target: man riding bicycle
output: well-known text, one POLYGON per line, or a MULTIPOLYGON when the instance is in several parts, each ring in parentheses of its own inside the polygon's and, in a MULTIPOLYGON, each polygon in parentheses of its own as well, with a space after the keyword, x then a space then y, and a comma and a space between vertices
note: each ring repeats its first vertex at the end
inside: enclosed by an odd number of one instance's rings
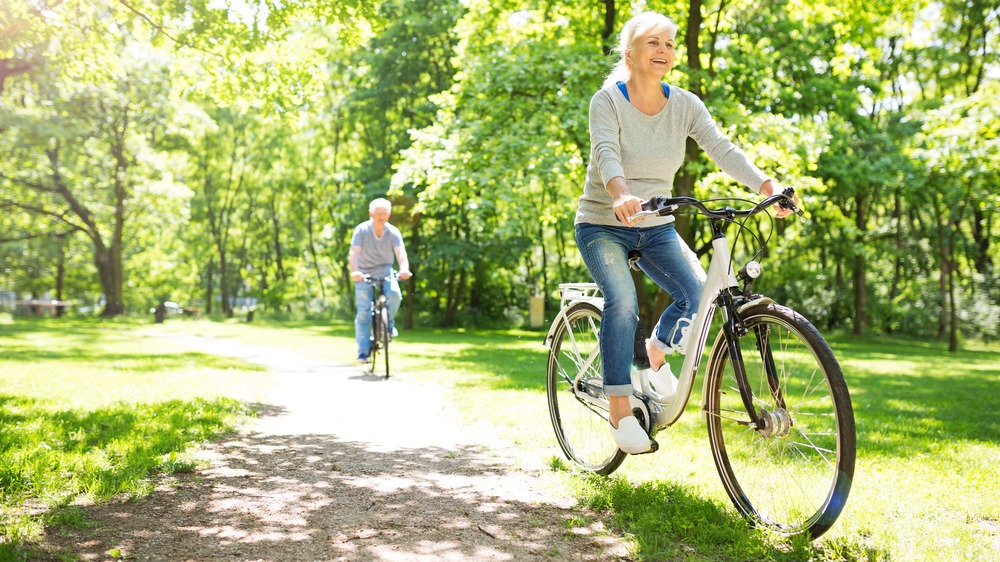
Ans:
MULTIPOLYGON (((353 232, 348 260, 355 289, 356 316, 355 321, 358 363, 363 364, 368 360, 371 329, 370 307, 374 299, 374 285, 363 281, 365 275, 378 279, 391 277, 394 256, 399 265, 398 279, 405 280, 411 277, 407 256, 400 230, 387 222, 391 213, 391 203, 382 197, 372 201, 369 206, 370 219, 358 225, 353 232)), ((386 296, 391 334, 396 337, 397 331, 394 326, 394 320, 403 296, 396 279, 386 279, 382 289, 386 296)))

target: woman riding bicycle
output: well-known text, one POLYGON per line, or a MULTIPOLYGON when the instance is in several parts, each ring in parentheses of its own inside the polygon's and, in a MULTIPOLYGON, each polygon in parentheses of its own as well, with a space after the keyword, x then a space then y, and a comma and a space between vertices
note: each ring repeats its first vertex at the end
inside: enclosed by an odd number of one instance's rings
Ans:
MULTIPOLYGON (((683 352, 685 329, 698 309, 704 271, 676 233, 670 216, 646 218, 641 227, 627 219, 641 210, 641 202, 655 195, 670 196, 675 174, 684 162, 686 139, 691 136, 721 169, 744 185, 766 197, 775 192, 772 182, 719 129, 702 101, 694 94, 661 81, 675 63, 676 23, 656 12, 645 12, 632 18, 623 26, 618 46, 619 60, 590 104, 591 149, 586 181, 576 217, 576 239, 585 264, 604 296, 600 343, 605 392, 610 400, 610 431, 620 449, 633 454, 649 451, 652 443, 632 413, 628 399, 633 389, 630 374, 638 310, 636 291, 629 271, 628 254, 636 249, 642 253, 637 265, 675 300, 661 315, 647 346, 654 382, 664 374, 666 353, 683 352)), ((793 211, 777 209, 776 216, 785 217, 793 211)))

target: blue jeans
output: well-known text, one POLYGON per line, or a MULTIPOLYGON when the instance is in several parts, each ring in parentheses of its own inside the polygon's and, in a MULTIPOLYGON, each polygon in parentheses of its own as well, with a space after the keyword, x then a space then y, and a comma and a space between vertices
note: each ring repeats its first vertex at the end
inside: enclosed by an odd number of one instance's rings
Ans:
POLYGON ((662 314, 653 332, 653 345, 669 353, 678 349, 683 337, 679 324, 688 325, 697 311, 703 285, 704 271, 699 263, 692 264, 684 255, 688 248, 679 237, 672 224, 646 228, 636 228, 587 224, 577 224, 576 229, 576 240, 587 268, 603 294, 604 304, 599 338, 601 351, 605 394, 617 396, 630 396, 633 390, 630 374, 633 354, 633 344, 638 321, 638 305, 636 292, 628 264, 628 252, 637 249, 643 254, 637 264, 656 284, 668 292, 674 300, 662 314))
MULTIPOLYGON (((374 299, 374 285, 366 282, 354 282, 355 291, 356 315, 355 321, 356 339, 359 357, 367 357, 369 352, 371 331, 371 305, 374 299)), ((394 325, 395 316, 401 304, 402 296, 401 291, 397 281, 383 283, 383 289, 386 296, 390 324, 389 329, 391 334, 394 325)))

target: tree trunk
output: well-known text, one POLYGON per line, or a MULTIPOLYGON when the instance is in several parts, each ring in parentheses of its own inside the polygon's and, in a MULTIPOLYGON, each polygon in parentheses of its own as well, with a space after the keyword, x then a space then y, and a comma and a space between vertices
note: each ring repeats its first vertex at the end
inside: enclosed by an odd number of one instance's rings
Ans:
MULTIPOLYGON (((956 295, 954 273, 958 263, 951 259, 951 265, 948 270, 949 304, 950 311, 949 316, 949 352, 955 352, 958 350, 958 321, 956 295)), ((952 244, 949 244, 949 248, 953 248, 952 244)))
MULTIPOLYGON (((55 297, 57 301, 62 302, 65 276, 65 250, 64 243, 65 241, 63 236, 57 236, 58 250, 58 258, 56 270, 55 287, 56 293, 55 297)), ((62 317, 65 311, 65 307, 60 304, 55 307, 54 313, 56 317, 62 317)))
POLYGON ((218 247, 219 259, 219 283, 222 311, 227 318, 233 318, 232 304, 230 301, 230 287, 227 262, 227 253, 223 244, 218 247))
MULTIPOLYGON (((94 260, 105 301, 105 306, 101 313, 101 317, 108 318, 124 314, 123 287, 123 267, 121 249, 125 216, 125 203, 126 199, 125 186, 126 168, 124 158, 124 141, 120 139, 112 149, 117 161, 115 183, 115 218, 110 247, 106 242, 93 218, 93 213, 72 193, 61 175, 59 154, 60 150, 58 143, 45 151, 51 165, 53 190, 66 201, 72 211, 86 225, 83 229, 92 242, 94 250, 94 260)), ((123 132, 117 136, 123 138, 123 132)))
POLYGON ((214 268, 215 263, 214 259, 209 259, 206 269, 205 278, 206 285, 205 286, 205 311, 206 315, 210 315, 212 311, 212 307, 214 295, 214 268))
POLYGON ((101 247, 95 255, 95 262, 105 299, 105 306, 100 315, 104 318, 114 317, 124 313, 123 296, 123 275, 120 250, 116 252, 113 248, 105 248, 101 247))
POLYGON ((538 235, 538 239, 541 246, 541 257, 542 261, 541 272, 541 294, 545 294, 547 292, 548 280, 547 274, 548 264, 548 260, 547 245, 544 240, 544 229, 543 222, 539 220, 538 235))
MULTIPOLYGON (((948 219, 946 235, 942 238, 941 259, 946 268, 946 275, 944 275, 942 290, 946 291, 941 296, 947 299, 947 328, 949 347, 949 351, 954 352, 958 350, 958 321, 955 276, 958 264, 954 257, 955 251, 955 243, 958 232, 958 221, 953 218, 948 219)), ((942 315, 942 328, 944 328, 945 315, 942 315)), ((944 335, 942 332, 942 340, 944 335)))
POLYGON ((834 299, 832 308, 827 327, 828 331, 840 326, 841 314, 843 309, 842 296, 845 292, 845 283, 842 264, 840 259, 837 259, 835 267, 834 299))
POLYGON ((0 61, 0 95, 4 92, 6 79, 14 75, 30 71, 35 66, 29 63, 17 61, 12 58, 2 58, 0 61))
POLYGON ((867 324, 867 291, 865 271, 866 266, 864 254, 859 254, 855 256, 853 277, 854 289, 854 320, 852 332, 855 335, 864 335, 867 324))
MULTIPOLYGON (((703 20, 701 12, 702 0, 690 0, 688 8, 686 33, 685 38, 685 48, 687 52, 687 64, 689 71, 689 90, 701 99, 705 99, 705 92, 703 91, 700 40, 700 32, 703 20)), ((691 170, 695 167, 691 165, 698 160, 701 152, 696 142, 690 137, 686 139, 685 162, 681 169, 681 173, 675 180, 674 185, 673 196, 693 197, 696 178, 691 170)), ((676 231, 693 248, 692 219, 688 216, 683 214, 676 217, 674 223, 676 231)))
POLYGON ((703 21, 701 12, 702 0, 689 0, 685 41, 685 46, 687 53, 687 62, 689 70, 689 84, 691 91, 701 99, 706 99, 706 93, 703 88, 701 57, 700 33, 703 21))
POLYGON ((974 242, 974 265, 977 272, 984 275, 988 275, 992 273, 993 267, 989 253, 991 241, 990 235, 991 229, 992 215, 984 214, 982 210, 977 206, 973 206, 972 225, 972 231, 974 242))
POLYGON ((455 271, 451 270, 448 275, 446 298, 443 322, 443 327, 449 327, 452 325, 454 312, 456 308, 454 302, 456 298, 455 281, 455 271))
POLYGON ((408 330, 413 329, 413 317, 415 308, 416 280, 416 275, 418 266, 413 258, 419 255, 420 247, 420 238, 421 216, 417 214, 413 216, 414 222, 411 231, 411 236, 409 246, 407 249, 408 258, 410 262, 410 270, 413 275, 410 279, 406 281, 407 291, 407 305, 405 311, 404 327, 408 330))
POLYGON ((126 211, 125 206, 129 193, 127 181, 129 164, 126 155, 126 139, 129 123, 129 107, 126 106, 119 117, 111 122, 113 138, 111 151, 116 163, 114 178, 114 221, 112 232, 111 245, 106 250, 105 271, 101 273, 102 280, 107 275, 106 299, 107 303, 101 317, 113 317, 124 313, 124 268, 122 254, 126 211))
POLYGON ((949 274, 949 263, 947 247, 948 239, 942 216, 940 201, 935 197, 934 204, 934 220, 938 235, 937 239, 939 259, 939 307, 940 307, 936 337, 942 341, 946 338, 949 314, 948 280, 949 274))
POLYGON ((605 56, 610 55, 613 46, 612 41, 615 35, 616 23, 616 5, 615 0, 603 0, 604 8, 604 25, 601 32, 601 39, 602 51, 605 56))
POLYGON ((327 300, 324 281, 319 261, 319 256, 316 248, 314 230, 314 212, 315 208, 313 188, 309 186, 307 181, 306 189, 307 195, 307 231, 309 248, 321 293, 321 297, 326 307, 327 300))
POLYGON ((854 257, 853 283, 854 287, 854 321, 852 333, 856 335, 864 335, 868 323, 867 306, 866 259, 864 252, 867 234, 866 227, 866 202, 864 197, 860 195, 855 195, 855 212, 856 226, 858 233, 856 242, 859 249, 854 257))
POLYGON ((270 195, 270 205, 273 241, 276 258, 276 264, 278 275, 281 280, 287 280, 287 275, 283 266, 283 252, 280 234, 281 230, 280 221, 278 210, 277 197, 276 189, 272 189, 270 195))
MULTIPOLYGON (((889 304, 893 305, 899 293, 902 276, 903 250, 903 224, 902 201, 899 193, 894 193, 894 202, 893 218, 894 226, 894 243, 895 251, 893 276, 889 296, 889 304)), ((895 318, 890 311, 890 316, 887 320, 885 330, 887 334, 893 333, 893 322, 895 318)), ((890 306, 891 311, 895 306, 890 306)))

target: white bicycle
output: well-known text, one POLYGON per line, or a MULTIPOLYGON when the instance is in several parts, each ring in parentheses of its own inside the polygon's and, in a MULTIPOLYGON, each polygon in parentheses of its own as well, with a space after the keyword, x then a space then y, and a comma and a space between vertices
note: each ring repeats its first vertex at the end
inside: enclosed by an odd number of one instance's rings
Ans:
MULTIPOLYGON (((723 325, 712 347, 703 386, 703 410, 713 457, 725 490, 740 513, 755 525, 768 527, 784 535, 805 534, 815 539, 829 529, 843 509, 852 484, 856 449, 855 425, 850 396, 839 363, 821 334, 800 314, 752 291, 753 280, 761 274, 761 264, 752 260, 735 274, 724 225, 735 222, 743 234, 746 220, 777 203, 801 213, 791 202, 791 188, 746 210, 706 208, 706 202, 690 198, 652 198, 635 217, 687 213, 709 217, 712 225, 713 250, 698 311, 687 335, 686 354, 674 389, 653 389, 649 379, 649 363, 640 326, 635 339, 632 407, 635 415, 650 436, 678 421, 689 400, 715 311, 722 309, 723 325)), ((608 431, 608 400, 604 394, 599 339, 603 300, 595 283, 560 284, 562 307, 548 331, 547 395, 552 424, 559 444, 566 457, 586 471, 607 475, 615 471, 625 458, 608 431)), ((768 241, 757 239, 760 256, 768 241)))

